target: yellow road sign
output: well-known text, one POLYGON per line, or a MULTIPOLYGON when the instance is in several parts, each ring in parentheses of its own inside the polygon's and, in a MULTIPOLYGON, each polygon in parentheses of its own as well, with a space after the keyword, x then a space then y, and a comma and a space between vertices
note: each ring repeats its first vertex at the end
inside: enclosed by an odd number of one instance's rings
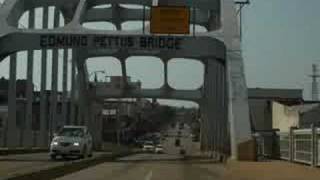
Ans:
POLYGON ((190 26, 190 13, 189 8, 185 7, 175 6, 153 6, 151 10, 151 14, 150 29, 151 33, 160 34, 189 34, 190 30, 189 28, 190 26))

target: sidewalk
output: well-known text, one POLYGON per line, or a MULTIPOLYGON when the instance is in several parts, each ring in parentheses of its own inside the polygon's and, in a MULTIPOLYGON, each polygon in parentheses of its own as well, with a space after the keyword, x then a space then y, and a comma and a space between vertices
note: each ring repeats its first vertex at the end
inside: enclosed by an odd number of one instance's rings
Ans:
POLYGON ((299 164, 291 163, 283 161, 272 161, 268 162, 228 162, 225 167, 225 169, 222 175, 222 180, 320 180, 320 168, 314 168, 310 166, 299 164))

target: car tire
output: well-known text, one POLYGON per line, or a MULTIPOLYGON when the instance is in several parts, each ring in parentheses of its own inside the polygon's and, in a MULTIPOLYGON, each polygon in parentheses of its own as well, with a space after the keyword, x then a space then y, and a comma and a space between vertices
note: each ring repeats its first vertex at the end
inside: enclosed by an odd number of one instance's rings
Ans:
POLYGON ((83 159, 87 157, 87 148, 85 145, 82 152, 82 156, 81 154, 80 158, 83 159))
POLYGON ((93 151, 91 147, 90 154, 89 152, 88 157, 92 157, 93 155, 93 151))
POLYGON ((57 160, 57 156, 55 155, 50 155, 50 159, 53 160, 57 160))

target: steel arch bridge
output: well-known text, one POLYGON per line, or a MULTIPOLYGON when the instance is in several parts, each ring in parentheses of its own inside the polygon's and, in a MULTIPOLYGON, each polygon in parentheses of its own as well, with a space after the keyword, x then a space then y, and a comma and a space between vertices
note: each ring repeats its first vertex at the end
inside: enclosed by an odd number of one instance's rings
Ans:
POLYGON ((44 1, 32 0, 6 0, 0 10, 0 62, 9 55, 10 59, 9 105, 8 138, 7 146, 12 147, 17 146, 16 110, 16 71, 17 51, 28 51, 27 60, 28 65, 27 74, 27 90, 26 127, 24 133, 24 146, 32 146, 31 138, 32 107, 33 91, 32 87, 33 77, 33 56, 35 50, 41 50, 41 79, 40 140, 42 147, 48 144, 46 136, 47 132, 46 106, 50 101, 50 126, 57 127, 57 104, 58 56, 59 50, 64 49, 63 62, 63 113, 62 122, 66 119, 66 105, 65 101, 67 94, 68 53, 72 51, 72 92, 71 118, 75 124, 75 106, 79 107, 79 122, 92 128, 92 120, 94 113, 94 102, 102 98, 116 98, 139 97, 189 100, 198 103, 201 109, 202 118, 201 123, 201 142, 205 150, 213 151, 220 155, 226 155, 228 148, 226 144, 231 141, 231 158, 246 159, 252 157, 254 144, 252 139, 249 120, 247 91, 241 54, 235 6, 233 0, 198 0, 190 5, 186 0, 169 1, 165 0, 159 0, 159 5, 173 5, 191 6, 191 23, 206 27, 208 32, 182 36, 155 36, 150 34, 149 27, 143 25, 143 30, 138 31, 121 31, 121 23, 129 21, 144 21, 150 19, 150 7, 155 3, 151 0, 48 0, 44 1), (88 75, 86 65, 86 59, 97 56, 109 56, 116 57, 121 65, 123 77, 127 76, 126 69, 126 59, 132 56, 152 56, 159 57, 164 65, 164 85, 158 89, 148 89, 136 90, 131 88, 124 78, 125 87, 115 93, 106 92, 102 86, 89 87, 88 75), (203 86, 196 90, 176 90, 168 84, 167 65, 172 58, 191 58, 204 63, 205 69, 203 86), (86 22, 98 22, 105 21, 113 23, 118 31, 101 31, 84 28, 82 24, 86 22), (45 94, 47 73, 46 64, 48 57, 47 50, 52 50, 52 87, 50 99, 47 99, 45 94), (35 28, 36 8, 41 9, 44 14, 40 17, 43 23, 42 28, 35 28), (28 20, 29 28, 20 29, 18 23, 25 12, 29 13, 28 20), (53 28, 48 25, 50 8, 54 8, 53 28), (139 5, 139 8, 128 8, 122 4, 139 5), (65 24, 60 24, 62 17, 65 24))

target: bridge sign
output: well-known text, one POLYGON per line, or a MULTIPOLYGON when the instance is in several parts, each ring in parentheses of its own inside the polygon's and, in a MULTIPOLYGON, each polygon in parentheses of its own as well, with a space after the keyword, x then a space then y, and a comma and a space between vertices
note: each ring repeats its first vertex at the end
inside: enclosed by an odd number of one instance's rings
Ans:
POLYGON ((156 34, 189 34, 190 30, 190 13, 189 8, 180 6, 152 6, 151 11, 150 32, 156 34))

